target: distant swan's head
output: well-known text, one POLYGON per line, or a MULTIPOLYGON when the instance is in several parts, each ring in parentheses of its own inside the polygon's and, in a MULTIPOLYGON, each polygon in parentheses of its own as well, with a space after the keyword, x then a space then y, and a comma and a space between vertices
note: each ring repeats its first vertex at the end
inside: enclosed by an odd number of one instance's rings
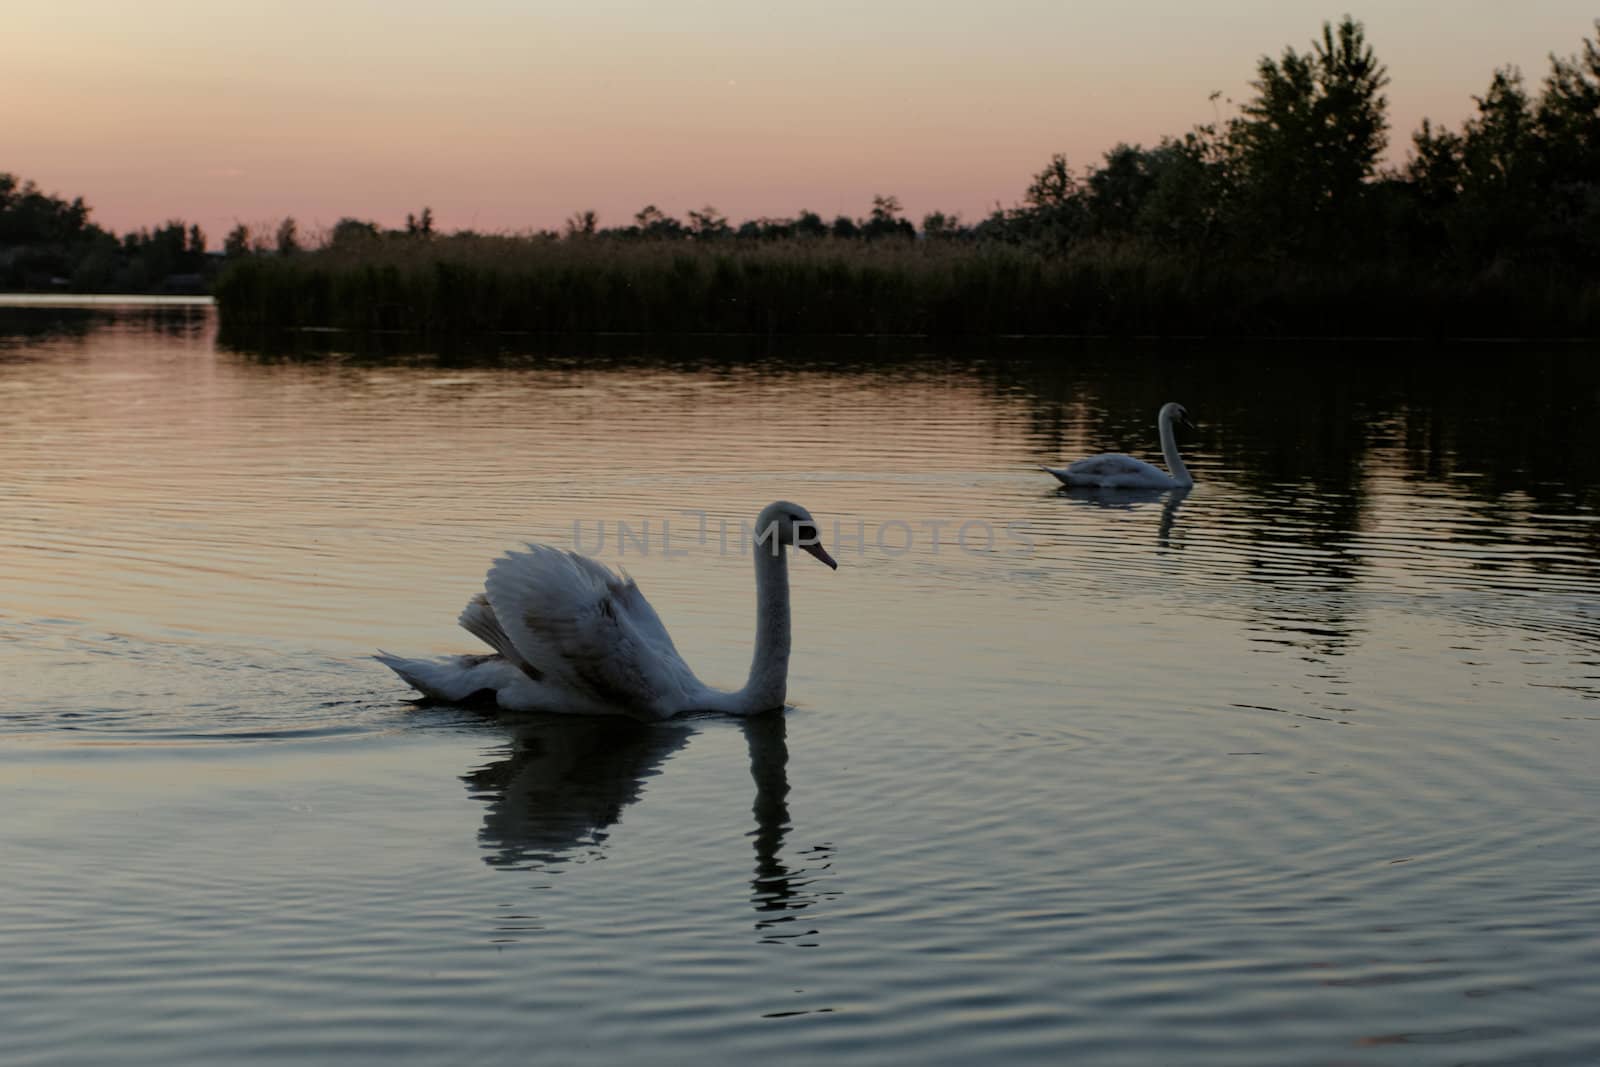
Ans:
POLYGON ((1175 402, 1167 402, 1161 409, 1159 416, 1162 420, 1174 422, 1192 430, 1197 429, 1184 406, 1175 402))
POLYGON ((833 569, 837 569, 837 563, 820 544, 820 531, 814 519, 807 509, 786 501, 777 501, 764 508, 756 520, 755 542, 759 549, 763 547, 775 555, 780 551, 779 545, 791 545, 802 549, 833 569))

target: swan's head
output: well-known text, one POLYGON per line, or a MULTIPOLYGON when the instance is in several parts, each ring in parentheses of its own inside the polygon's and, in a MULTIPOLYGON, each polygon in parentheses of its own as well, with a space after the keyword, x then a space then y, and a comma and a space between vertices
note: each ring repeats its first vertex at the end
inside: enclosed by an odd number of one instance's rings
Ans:
POLYGON ((1160 417, 1164 420, 1177 423, 1189 429, 1193 430, 1197 428, 1193 422, 1184 406, 1175 402, 1167 402, 1161 410, 1160 417))
POLYGON ((780 545, 791 545, 802 549, 833 569, 837 569, 837 563, 821 545, 819 527, 809 512, 801 506, 785 501, 777 501, 763 509, 756 521, 755 540, 758 550, 765 545, 772 553, 778 553, 780 545))

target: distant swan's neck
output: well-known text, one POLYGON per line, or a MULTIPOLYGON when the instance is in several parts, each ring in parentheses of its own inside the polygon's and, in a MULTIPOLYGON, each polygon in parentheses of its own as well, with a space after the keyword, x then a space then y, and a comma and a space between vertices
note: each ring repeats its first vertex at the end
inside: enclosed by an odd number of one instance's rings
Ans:
POLYGON ((784 546, 757 542, 754 547, 757 599, 757 621, 754 653, 747 684, 735 695, 738 713, 752 713, 782 707, 785 698, 787 670, 791 644, 790 607, 787 565, 784 546))
POLYGON ((1174 481, 1181 486, 1191 486, 1194 482, 1183 462, 1176 444, 1172 414, 1164 408, 1158 419, 1158 429, 1165 462, 1174 481))

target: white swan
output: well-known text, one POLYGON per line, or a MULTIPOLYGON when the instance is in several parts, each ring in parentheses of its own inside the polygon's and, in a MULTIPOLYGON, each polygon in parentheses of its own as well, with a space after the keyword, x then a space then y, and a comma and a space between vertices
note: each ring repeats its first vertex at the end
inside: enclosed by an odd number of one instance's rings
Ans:
POLYGON ((1158 489, 1187 488, 1193 486, 1193 479, 1186 469, 1176 445, 1173 424, 1175 420, 1190 428, 1194 428, 1182 404, 1170 402, 1163 405, 1158 415, 1158 429, 1164 457, 1170 473, 1141 460, 1121 453, 1102 454, 1077 461, 1064 468, 1039 467, 1067 486, 1120 489, 1158 489))
POLYGON ((747 715, 783 706, 790 645, 790 608, 785 546, 797 546, 836 570, 837 564, 820 544, 816 523, 805 508, 781 500, 764 508, 757 520, 754 551, 757 593, 757 622, 754 657, 746 686, 730 693, 701 684, 680 656, 660 619, 633 581, 586 556, 544 545, 528 545, 528 552, 511 552, 494 562, 487 575, 484 592, 474 597, 460 615, 459 624, 494 648, 496 654, 408 660, 382 652, 376 657, 417 690, 434 699, 455 702, 492 698, 501 710, 626 715, 648 720, 664 719, 689 710, 747 715))

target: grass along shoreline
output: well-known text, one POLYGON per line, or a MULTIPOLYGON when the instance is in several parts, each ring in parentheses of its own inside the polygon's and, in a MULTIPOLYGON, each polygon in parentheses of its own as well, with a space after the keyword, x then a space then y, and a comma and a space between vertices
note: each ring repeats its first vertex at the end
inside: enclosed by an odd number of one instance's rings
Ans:
POLYGON ((453 236, 427 239, 384 239, 279 257, 253 256, 230 265, 214 291, 224 326, 235 334, 312 327, 409 332, 429 337, 500 333, 735 333, 765 335, 851 334, 941 336, 1029 335, 1195 337, 1600 337, 1600 281, 1569 270, 1498 264, 1475 270, 1397 262, 1321 264, 1213 259, 1125 242, 1081 245, 1059 256, 994 242, 813 240, 684 242, 453 236))

